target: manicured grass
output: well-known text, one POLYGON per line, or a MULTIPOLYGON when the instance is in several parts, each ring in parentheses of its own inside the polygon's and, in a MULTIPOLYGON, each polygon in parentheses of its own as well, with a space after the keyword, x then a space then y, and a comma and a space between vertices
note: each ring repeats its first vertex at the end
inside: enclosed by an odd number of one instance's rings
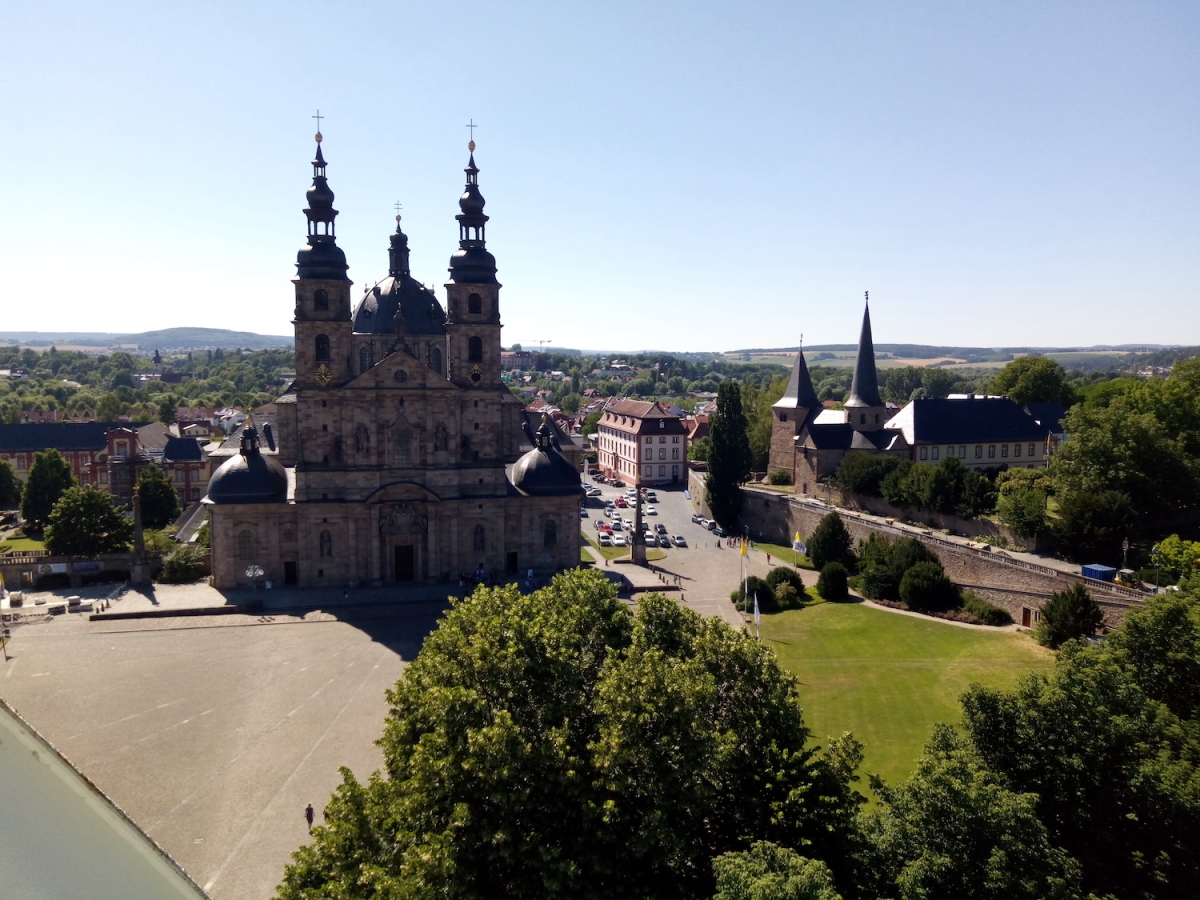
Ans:
POLYGON ((5 540, 0 546, 0 552, 43 550, 45 549, 44 542, 39 540, 23 537, 15 537, 5 540))
POLYGON ((779 565, 794 565, 797 561, 800 568, 814 569, 812 562, 806 555, 798 554, 789 546, 785 547, 781 545, 755 541, 752 552, 761 552, 772 556, 771 563, 772 567, 779 565))
POLYGON ((892 784, 910 775, 935 723, 961 720, 959 698, 972 682, 995 688, 1011 688, 1024 673, 1050 670, 1054 656, 1023 633, 979 631, 892 613, 853 603, 822 603, 762 618, 761 637, 775 650, 782 665, 798 676, 805 720, 817 743, 849 731, 866 746, 860 789, 867 793, 865 774, 874 772, 892 784))

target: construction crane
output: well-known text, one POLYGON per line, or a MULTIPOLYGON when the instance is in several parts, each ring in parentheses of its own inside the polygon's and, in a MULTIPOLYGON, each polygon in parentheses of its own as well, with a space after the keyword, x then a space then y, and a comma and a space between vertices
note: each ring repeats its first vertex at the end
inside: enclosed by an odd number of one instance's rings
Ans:
POLYGON ((546 345, 552 342, 552 339, 548 339, 544 340, 537 340, 533 341, 539 345, 539 352, 543 352, 545 345, 546 345))

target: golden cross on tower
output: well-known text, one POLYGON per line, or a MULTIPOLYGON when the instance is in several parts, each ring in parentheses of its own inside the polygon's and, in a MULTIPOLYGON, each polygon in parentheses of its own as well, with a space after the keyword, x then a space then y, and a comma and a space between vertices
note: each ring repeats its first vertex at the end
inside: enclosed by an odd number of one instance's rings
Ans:
POLYGON ((473 131, 476 126, 473 122, 473 116, 467 126, 470 130, 470 138, 468 146, 470 151, 473 152, 475 148, 475 143, 473 139, 473 131))

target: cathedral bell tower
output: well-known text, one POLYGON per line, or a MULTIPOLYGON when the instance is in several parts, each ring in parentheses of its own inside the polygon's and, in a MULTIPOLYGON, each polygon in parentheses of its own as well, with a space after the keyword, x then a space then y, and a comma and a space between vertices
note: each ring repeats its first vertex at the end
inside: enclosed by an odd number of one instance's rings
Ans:
POLYGON ((319 130, 315 136, 317 148, 313 166, 313 182, 306 194, 308 205, 304 210, 308 226, 307 244, 297 253, 294 327, 298 387, 321 388, 344 383, 353 377, 351 335, 352 330, 350 296, 351 282, 348 278, 345 254, 336 244, 334 221, 338 212, 333 207, 334 195, 326 180, 326 165, 321 148, 322 136, 319 130))
POLYGON ((846 421, 855 431, 873 431, 881 429, 887 420, 887 408, 879 393, 878 382, 869 311, 869 299, 867 297, 850 395, 845 403, 846 421))
POLYGON ((501 286, 497 281, 495 258, 486 250, 485 225, 489 217, 483 213, 485 203, 478 186, 478 169, 473 158, 474 140, 467 145, 471 154, 466 170, 466 185, 459 202, 461 213, 456 217, 460 227, 460 248, 450 259, 450 279, 445 285, 447 293, 447 355, 449 379, 463 387, 501 387, 500 353, 501 349, 498 293, 501 286))

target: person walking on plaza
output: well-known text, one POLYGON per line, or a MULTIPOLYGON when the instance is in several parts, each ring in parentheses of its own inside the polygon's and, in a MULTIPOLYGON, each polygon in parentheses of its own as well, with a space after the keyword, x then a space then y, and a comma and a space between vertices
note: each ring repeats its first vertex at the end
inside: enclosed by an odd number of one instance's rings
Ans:
POLYGON ((312 805, 310 802, 306 807, 304 815, 308 826, 309 833, 311 834, 314 820, 314 810, 312 805))

